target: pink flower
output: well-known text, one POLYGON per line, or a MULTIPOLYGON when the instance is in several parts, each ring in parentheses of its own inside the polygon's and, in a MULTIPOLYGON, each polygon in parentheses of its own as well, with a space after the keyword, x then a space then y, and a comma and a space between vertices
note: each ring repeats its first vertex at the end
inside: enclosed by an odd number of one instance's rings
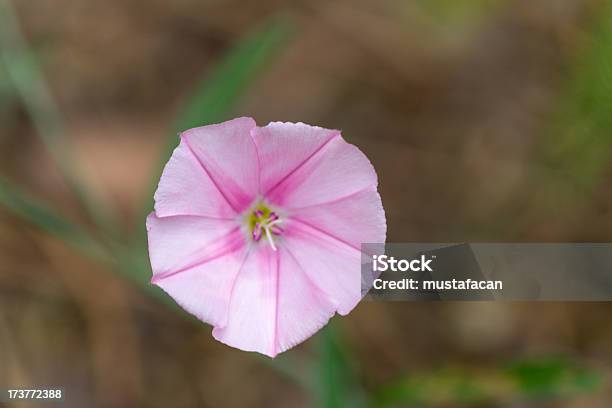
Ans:
POLYGON ((370 162, 358 148, 345 142, 338 131, 296 123, 273 123, 258 128, 252 118, 239 118, 219 124, 191 129, 182 133, 180 143, 164 169, 155 197, 155 210, 147 219, 150 258, 153 272, 152 282, 172 296, 178 304, 201 320, 214 326, 213 335, 219 341, 242 350, 256 351, 273 357, 305 340, 325 325, 335 313, 347 315, 361 299, 360 244, 366 242, 384 242, 386 233, 385 215, 377 189, 377 176, 370 162))

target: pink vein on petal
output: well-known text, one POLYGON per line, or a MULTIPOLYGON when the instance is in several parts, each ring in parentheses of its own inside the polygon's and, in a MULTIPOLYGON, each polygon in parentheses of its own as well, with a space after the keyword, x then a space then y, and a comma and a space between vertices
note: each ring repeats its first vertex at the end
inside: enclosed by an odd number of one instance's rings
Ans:
MULTIPOLYGON (((151 280, 153 284, 163 279, 165 279, 180 273, 205 264, 214 260, 220 258, 233 252, 240 248, 243 244, 242 240, 238 239, 231 239, 229 242, 213 250, 211 254, 198 261, 175 270, 161 273, 153 276, 151 280)), ((219 238, 220 241, 230 237, 240 230, 240 227, 236 227, 229 232, 225 237, 219 238)))
POLYGON ((355 250, 361 253, 362 251, 361 249, 341 238, 325 230, 311 224, 305 221, 295 217, 292 217, 291 220, 297 222, 317 231, 318 232, 326 236, 355 250))
POLYGON ((275 262, 276 275, 275 286, 275 317, 273 339, 273 344, 272 355, 276 356, 278 347, 278 315, 279 297, 280 261, 280 256, 277 250, 274 252, 275 262))
POLYGON ((258 175, 258 184, 257 188, 258 194, 261 194, 261 158, 258 146, 253 135, 253 129, 249 134, 253 143, 254 146, 257 159, 258 169, 257 173, 258 175))
POLYGON ((181 134, 181 138, 186 142, 188 149, 195 158, 209 178, 213 184, 234 212, 234 213, 238 213, 237 209, 229 199, 223 190, 212 176, 212 175, 198 155, 196 154, 189 141, 188 135, 181 134))
POLYGON ((232 282, 232 284, 229 293, 229 297, 227 305, 228 311, 228 317, 224 325, 215 326, 215 328, 225 328, 227 325, 227 321, 229 318, 229 310, 233 296, 234 290, 236 283, 239 278, 241 272, 247 260, 251 253, 251 248, 249 247, 246 251, 245 255, 240 265, 232 282))
MULTIPOLYGON (((195 214, 184 214, 164 216, 160 216, 156 213, 155 215, 159 218, 181 217, 189 217, 205 219, 217 221, 235 221, 235 217, 229 218, 231 217, 226 217, 214 216, 195 214)), ((305 208, 307 207, 302 207, 305 208)))
POLYGON ((349 194, 345 195, 341 197, 319 203, 304 206, 296 207, 286 207, 286 209, 294 211, 295 210, 300 210, 314 208, 328 205, 337 203, 354 197, 367 191, 376 191, 376 186, 368 186, 363 188, 349 194))
POLYGON ((340 132, 336 132, 331 136, 313 152, 307 157, 303 160, 293 169, 270 188, 267 191, 263 196, 267 196, 270 194, 281 185, 295 173, 307 163, 320 152, 333 140, 337 137, 340 136, 340 132))
MULTIPOLYGON (((283 246, 284 250, 286 250, 287 254, 291 257, 297 266, 298 266, 306 280, 309 284, 319 295, 323 295, 324 297, 328 296, 324 290, 320 286, 316 284, 308 274, 297 258, 293 253, 287 246, 283 246)), ((337 303, 336 299, 331 299, 336 303, 337 303)))

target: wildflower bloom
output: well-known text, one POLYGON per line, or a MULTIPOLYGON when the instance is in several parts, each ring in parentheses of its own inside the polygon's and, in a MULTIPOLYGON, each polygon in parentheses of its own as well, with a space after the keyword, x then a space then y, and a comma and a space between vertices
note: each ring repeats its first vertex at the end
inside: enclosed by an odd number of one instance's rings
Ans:
POLYGON ((214 326, 213 335, 217 340, 240 349, 259 352, 273 357, 305 340, 325 325, 335 313, 347 315, 361 299, 360 246, 363 242, 385 242, 386 222, 377 186, 377 176, 370 162, 358 148, 345 142, 338 131, 296 123, 273 123, 258 128, 252 118, 238 118, 224 123, 191 129, 182 133, 179 144, 163 171, 155 196, 155 208, 147 220, 149 252, 153 273, 152 282, 168 293, 178 304, 201 320, 214 326))

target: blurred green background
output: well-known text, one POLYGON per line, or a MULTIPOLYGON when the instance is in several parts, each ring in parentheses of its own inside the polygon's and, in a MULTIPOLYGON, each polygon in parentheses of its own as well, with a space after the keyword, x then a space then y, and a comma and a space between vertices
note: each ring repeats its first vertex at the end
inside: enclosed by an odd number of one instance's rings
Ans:
POLYGON ((175 407, 608 407, 612 406, 612 305, 603 303, 363 303, 303 344, 273 360, 228 348, 212 339, 209 327, 193 320, 148 283, 150 276, 143 219, 152 206, 152 192, 181 130, 242 115, 254 117, 261 126, 272 120, 297 121, 338 129, 369 156, 378 172, 390 241, 441 242, 610 242, 612 231, 612 3, 601 0, 341 1, 101 0, 0 0, 0 387, 60 386, 66 390, 64 406, 175 407))

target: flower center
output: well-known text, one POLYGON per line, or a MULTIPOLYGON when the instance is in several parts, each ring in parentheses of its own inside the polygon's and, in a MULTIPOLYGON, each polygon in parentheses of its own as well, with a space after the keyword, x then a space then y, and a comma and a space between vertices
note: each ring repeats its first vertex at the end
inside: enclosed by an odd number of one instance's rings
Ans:
POLYGON ((284 221, 273 211, 264 205, 258 205, 249 217, 249 227, 252 239, 258 243, 264 235, 273 250, 277 250, 274 241, 276 236, 281 235, 284 231, 280 224, 284 221))

